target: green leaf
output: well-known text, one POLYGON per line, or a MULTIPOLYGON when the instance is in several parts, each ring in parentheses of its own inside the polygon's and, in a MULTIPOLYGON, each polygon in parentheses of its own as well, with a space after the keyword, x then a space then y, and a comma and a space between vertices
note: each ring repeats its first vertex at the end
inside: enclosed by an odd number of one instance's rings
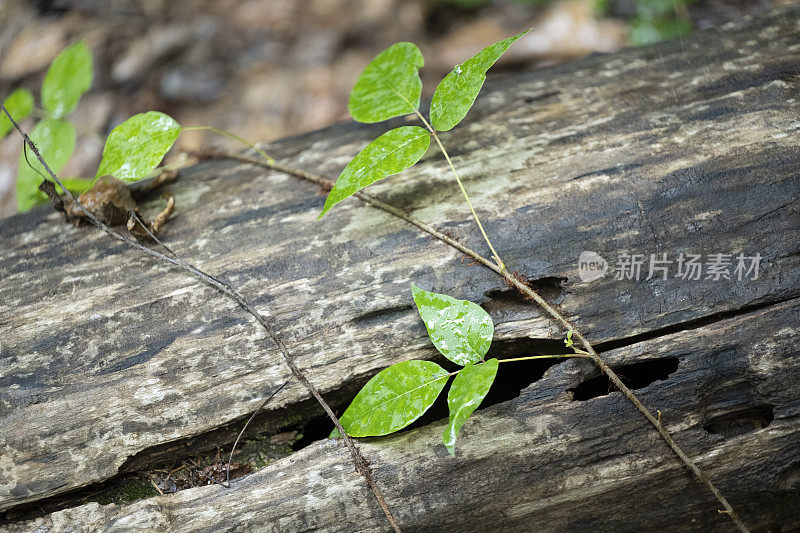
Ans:
POLYGON ((449 453, 454 456, 456 438, 461 428, 469 417, 478 407, 488 392, 496 376, 498 368, 498 360, 493 358, 482 364, 470 364, 464 367, 459 373, 451 386, 448 396, 449 416, 449 422, 443 436, 443 442, 449 453))
MULTIPOLYGON (((34 105, 34 98, 32 93, 28 89, 20 88, 13 92, 4 100, 3 104, 14 119, 18 123, 28 117, 32 110, 34 105)), ((11 122, 5 114, 0 111, 0 138, 4 137, 13 126, 11 122)))
MULTIPOLYGON (((449 377, 449 373, 436 363, 419 360, 412 360, 395 364, 379 373, 367 382, 341 417, 340 422, 349 435, 355 437, 380 436, 397 431, 410 424, 422 415, 433 404, 445 385, 449 377)), ((339 436, 336 428, 330 437, 339 436)))
POLYGON ((84 41, 80 41, 64 49, 52 62, 44 79, 41 90, 41 96, 43 105, 53 118, 63 118, 75 108, 82 95, 90 88, 93 75, 93 68, 91 52, 84 41))
POLYGON ((432 342, 443 356, 462 366, 479 361, 488 352, 493 336, 493 322, 488 313, 476 304, 465 300, 460 300, 444 295, 425 291, 412 284, 412 294, 432 342))
MULTIPOLYGON (((37 123, 29 134, 31 140, 35 143, 43 158, 54 173, 58 173, 64 167, 71 157, 75 148, 76 138, 75 130, 71 123, 55 119, 46 119, 37 123)), ((27 161, 43 175, 50 177, 31 150, 27 150, 28 156, 26 161, 24 148, 20 157, 16 191, 18 211, 25 211, 39 203, 45 202, 47 198, 45 194, 38 190, 38 186, 44 178, 29 166, 27 161)))
POLYGON ((182 130, 181 125, 169 116, 161 112, 150 111, 132 116, 113 130, 106 142, 97 176, 110 175, 122 180, 135 181, 146 177, 155 169, 172 146, 182 130))
POLYGON ((370 123, 379 122, 394 117, 414 112, 419 107, 422 88, 422 83, 417 70, 424 65, 424 58, 417 46, 409 42, 401 42, 393 45, 379 54, 367 65, 357 81, 351 93, 348 107, 352 116, 356 121, 370 123))
POLYGON ((386 132, 368 145, 345 167, 328 196, 318 219, 335 205, 365 187, 379 180, 407 169, 421 159, 428 149, 430 142, 430 132, 418 126, 404 126, 386 132))
POLYGON ((503 54, 513 43, 531 30, 526 31, 485 48, 476 55, 453 69, 440 83, 432 98, 430 113, 430 120, 433 127, 439 131, 449 131, 463 119, 473 104, 486 78, 486 72, 503 54))

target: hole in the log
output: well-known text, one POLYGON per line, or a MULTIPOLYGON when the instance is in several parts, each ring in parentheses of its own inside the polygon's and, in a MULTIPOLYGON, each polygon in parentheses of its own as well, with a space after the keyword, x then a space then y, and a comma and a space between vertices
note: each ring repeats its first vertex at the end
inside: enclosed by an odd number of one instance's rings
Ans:
MULTIPOLYGON (((614 369, 625 385, 634 390, 643 388, 658 380, 665 380, 678 369, 679 363, 678 358, 663 358, 622 365, 614 369)), ((606 375, 600 375, 585 381, 570 391, 574 400, 583 401, 606 395, 616 390, 606 375)))
MULTIPOLYGON (((329 434, 333 431, 334 425, 328 416, 320 416, 303 425, 298 439, 292 445, 293 451, 298 451, 308 446, 317 441, 327 438, 329 434)), ((338 415, 341 416, 341 411, 338 415)))
MULTIPOLYGON (((158 495, 156 483, 164 494, 210 483, 207 477, 212 476, 218 482, 223 480, 226 466, 233 442, 250 415, 246 414, 239 419, 205 433, 147 448, 132 456, 121 466, 117 475, 104 481, 10 508, 0 513, 0 523, 30 520, 61 510, 82 505, 89 502, 124 504, 158 495)), ((285 457, 319 439, 326 437, 330 430, 321 437, 317 415, 319 407, 315 400, 309 399, 289 408, 285 407, 274 410, 263 409, 252 421, 238 443, 231 466, 231 481, 255 471, 280 458, 285 457)), ((346 384, 339 392, 345 397, 352 397, 363 383, 346 384)), ((334 409, 343 410, 340 398, 327 398, 334 409)))
MULTIPOLYGON (((547 276, 531 280, 524 280, 529 286, 541 296, 548 300, 557 300, 562 294, 564 289, 563 285, 567 281, 567 277, 557 276, 547 276)), ((484 293, 489 300, 484 306, 491 306, 495 301, 500 302, 508 302, 523 303, 530 306, 530 302, 518 291, 509 287, 502 287, 504 288, 490 290, 484 293)))
POLYGON ((727 438, 738 436, 753 431, 767 427, 774 420, 774 414, 773 407, 767 403, 755 406, 747 407, 709 417, 703 427, 710 433, 720 435, 727 438))
MULTIPOLYGON (((483 295, 488 299, 480 305, 490 314, 494 322, 500 322, 534 316, 538 311, 525 296, 515 289, 508 287, 504 287, 487 291, 483 295)), ((568 280, 564 277, 550 276, 526 282, 527 284, 541 296, 551 302, 559 302, 564 290, 563 284, 568 280)), ((563 343, 561 349, 563 350, 563 343)))

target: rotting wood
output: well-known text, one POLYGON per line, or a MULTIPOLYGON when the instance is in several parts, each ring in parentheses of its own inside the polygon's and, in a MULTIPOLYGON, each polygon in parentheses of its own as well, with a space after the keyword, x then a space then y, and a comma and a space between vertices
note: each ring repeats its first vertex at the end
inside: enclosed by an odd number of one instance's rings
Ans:
MULTIPOLYGON (((568 277, 558 303, 571 319, 600 343, 677 327, 683 323, 749 306, 765 306, 798 296, 797 214, 798 108, 797 12, 788 10, 749 29, 733 27, 658 47, 595 58, 508 79, 488 87, 467 124, 446 137, 498 248, 510 266, 531 277, 568 277), (579 252, 588 248, 610 258, 624 250, 635 253, 762 253, 762 277, 754 282, 627 281, 580 283, 573 268, 579 252)), ((262 347, 250 324, 215 294, 178 274, 121 250, 86 228, 64 230, 57 217, 41 211, 0 222, 4 251, 0 260, 3 334, 3 470, 5 508, 113 476, 127 457, 192 434, 205 432, 254 410, 265 385, 287 379, 277 358, 262 347), (51 435, 52 443, 30 438, 51 435)), ((459 256, 384 215, 350 201, 320 223, 312 222, 323 200, 292 178, 223 163, 208 163, 183 172, 175 191, 179 217, 166 228, 168 245, 213 273, 221 272, 270 309, 316 385, 333 396, 388 364, 412 357, 434 357, 407 295, 409 283, 483 302, 504 287, 488 274, 459 265, 459 256)), ((442 161, 431 154, 422 166, 373 190, 382 198, 448 230, 476 247, 480 245, 442 161)), ((377 129, 345 125, 283 142, 270 149, 281 159, 334 174, 377 129)), ((495 312, 500 340, 550 337, 553 329, 531 306, 509 299, 495 312)), ((289 409, 305 398, 296 385, 273 401, 289 409)), ((625 431, 635 414, 602 413, 625 431)))
MULTIPOLYGON (((462 431, 456 457, 450 457, 439 443, 446 420, 386 438, 364 440, 360 448, 374 463, 373 475, 387 490, 387 500, 402 525, 410 531, 655 531, 731 531, 730 521, 715 511, 716 500, 698 484, 619 392, 605 393, 585 401, 573 400, 569 391, 598 375, 590 361, 574 360, 555 365, 516 399, 484 409, 462 431)), ((784 303, 607 352, 606 357, 616 368, 634 361, 645 365, 676 358, 678 367, 666 378, 637 391, 643 401, 662 410, 662 421, 730 497, 748 524, 758 530, 791 531, 800 528, 800 464, 796 452, 800 445, 800 400, 797 393, 800 297, 784 303), (722 425, 724 413, 736 415, 722 425), (754 406, 765 406, 768 411, 752 411, 754 406)), ((219 531, 257 526, 258 531, 293 531, 360 532, 389 530, 382 514, 368 503, 372 496, 353 469, 345 449, 334 441, 324 440, 233 483, 231 491, 218 486, 193 489, 124 506, 88 504, 15 526, 15 531, 64 530, 67 525, 77 530, 219 531)))

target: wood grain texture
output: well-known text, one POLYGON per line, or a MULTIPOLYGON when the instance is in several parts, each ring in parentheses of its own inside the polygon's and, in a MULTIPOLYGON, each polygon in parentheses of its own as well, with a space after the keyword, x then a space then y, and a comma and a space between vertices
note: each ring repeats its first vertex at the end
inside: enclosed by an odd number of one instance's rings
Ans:
MULTIPOLYGON (((677 330, 749 311, 751 334, 727 341, 687 329, 680 348, 663 348, 680 358, 684 380, 653 383, 644 402, 669 414, 678 439, 720 482, 735 506, 749 506, 754 498, 796 485, 797 466, 778 459, 797 447, 797 397, 789 363, 751 362, 760 347, 783 346, 796 356, 797 321, 786 317, 772 332, 759 326, 800 297, 800 252, 797 221, 800 190, 800 14, 791 10, 657 46, 596 57, 490 82, 464 124, 443 136, 497 249, 509 267, 530 279, 566 278, 553 295, 558 306, 600 348, 650 338, 657 344, 677 330), (622 253, 759 253, 763 256, 758 280, 687 281, 678 279, 579 281, 576 257, 590 249, 611 260, 622 253), (712 384, 752 374, 770 385, 758 390, 776 409, 771 426, 730 441, 712 438, 701 425, 712 384)), ((277 352, 250 318, 219 294, 187 276, 121 246, 91 228, 66 226, 58 214, 42 209, 0 221, 0 511, 113 477, 128 459, 244 417, 291 375, 277 352)), ((316 223, 325 196, 315 187, 291 177, 229 162, 208 162, 185 170, 173 188, 178 213, 165 229, 164 242, 198 266, 237 285, 275 324, 309 378, 340 408, 375 371, 409 358, 438 359, 410 299, 410 284, 487 305, 496 321, 496 351, 561 335, 533 306, 514 298, 495 274, 462 261, 460 254, 392 216, 349 199, 316 223)), ((538 383, 516 400, 477 412, 464 430, 463 456, 446 463, 438 425, 362 445, 366 456, 376 464, 376 476, 402 523, 425 529, 440 524, 480 524, 482 490, 451 490, 447 472, 480 489, 507 476, 503 515, 490 510, 498 528, 522 528, 531 517, 563 516, 561 526, 580 527, 579 518, 601 520, 614 530, 646 517, 666 525, 689 527, 687 519, 722 528, 710 500, 617 393, 601 401, 567 402, 563 388, 590 370, 582 369, 560 381, 558 408, 536 395, 538 383), (622 499, 633 487, 646 488, 638 510, 622 499), (436 488, 451 507, 447 513, 429 496, 436 488), (582 513, 578 493, 598 506, 582 513), (534 456, 513 442, 537 442, 534 456)), ((336 444, 323 442, 246 479, 232 492, 196 488, 163 501, 242 501, 242 517, 267 517, 245 491, 292 493, 275 486, 277 476, 307 493, 299 503, 272 501, 274 530, 295 530, 294 505, 305 506, 305 527, 335 530, 335 520, 377 528, 382 515, 336 444)), ((483 252, 482 243, 442 157, 432 150, 416 168, 371 187, 372 192, 483 252)), ((275 143, 267 150, 281 161, 334 177, 364 144, 402 119, 384 125, 345 124, 275 143)), ((79 508, 100 519, 190 520, 160 499, 124 508, 79 508)), ((276 428, 315 412, 304 388, 294 381, 270 402, 276 428)), ((616 360, 647 355, 624 348, 616 360)), ((577 363, 567 362, 551 373, 565 373, 577 363)))
MULTIPOLYGON (((617 391, 585 401, 572 400, 568 391, 596 373, 590 361, 572 360, 553 367, 515 400, 478 411, 462 431, 456 457, 450 457, 440 443, 446 420, 386 438, 361 440, 360 450, 374 463, 373 474, 384 489, 393 512, 406 531, 652 531, 731 531, 730 520, 716 512, 717 502, 681 465, 649 425, 617 391)), ((733 501, 748 524, 758 530, 793 531, 800 527, 800 496, 797 492, 800 402, 797 395, 800 299, 608 352, 606 356, 613 365, 678 358, 678 369, 667 379, 637 391, 644 402, 662 410, 664 424, 733 501), (705 430, 723 412, 743 411, 752 405, 773 405, 774 420, 765 428, 748 427, 743 434, 728 437, 705 430)), ((359 532, 391 530, 359 475, 354 472, 345 447, 326 439, 234 483, 232 490, 217 486, 193 489, 124 506, 89 504, 15 526, 17 531, 33 531, 40 527, 76 531, 229 531, 294 531, 359 532)))

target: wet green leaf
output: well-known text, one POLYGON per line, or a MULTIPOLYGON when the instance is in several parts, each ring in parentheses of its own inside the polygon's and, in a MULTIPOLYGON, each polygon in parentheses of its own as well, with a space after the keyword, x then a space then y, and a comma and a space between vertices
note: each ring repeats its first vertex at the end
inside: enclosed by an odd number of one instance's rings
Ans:
POLYGON ((422 83, 417 70, 424 65, 424 58, 417 46, 409 42, 401 42, 393 45, 379 54, 367 65, 357 81, 351 93, 348 107, 352 116, 356 121, 370 123, 379 122, 397 116, 414 112, 419 106, 422 89, 422 83))
POLYGON ((503 54, 513 43, 527 33, 528 30, 519 34, 484 48, 478 54, 457 66, 441 81, 432 98, 430 113, 430 122, 437 131, 449 131, 463 119, 473 104, 486 78, 486 72, 503 54))
POLYGON ((80 41, 66 48, 54 59, 49 68, 42 85, 41 92, 42 103, 45 109, 55 118, 63 118, 75 108, 82 95, 90 88, 93 75, 93 69, 91 52, 84 41, 80 41))
MULTIPOLYGON (((45 161, 56 174, 64 167, 71 157, 75 148, 76 136, 74 127, 68 122, 55 119, 45 119, 37 123, 28 135, 37 147, 45 161)), ((24 149, 20 156, 16 193, 17 193, 17 204, 19 211, 24 211, 39 203, 47 201, 47 196, 37 189, 44 178, 27 164, 24 149)), ((49 176, 32 151, 28 150, 28 156, 27 161, 43 175, 49 176)))
MULTIPOLYGON (((4 100, 3 104, 14 119, 18 123, 28 117, 32 110, 34 105, 34 98, 32 93, 28 89, 20 88, 13 92, 4 100)), ((0 138, 4 137, 13 126, 11 122, 5 114, 0 111, 0 138)))
POLYGON ((181 132, 182 126, 169 116, 161 112, 150 111, 132 116, 113 130, 106 141, 99 170, 97 176, 110 175, 122 180, 135 181, 146 177, 158 166, 181 132))
MULTIPOLYGON (((341 417, 340 422, 349 435, 355 437, 380 436, 397 431, 410 424, 422 415, 434 402, 447 382, 450 374, 436 363, 419 360, 412 360, 395 364, 379 373, 367 382, 341 417)), ((338 436, 338 430, 334 430, 330 437, 338 436)))
POLYGON ((376 181, 405 170, 419 161, 426 152, 430 143, 430 133, 421 127, 415 126, 404 126, 386 132, 368 145, 345 167, 328 196, 319 219, 336 204, 376 181))
POLYGON ((482 364, 470 364, 464 367, 459 373, 451 386, 448 396, 449 416, 449 422, 443 436, 443 442, 449 453, 453 456, 457 436, 461 428, 469 417, 481 403, 492 385, 498 369, 498 360, 493 358, 482 364))
POLYGON ((450 360, 462 366, 479 361, 488 352, 493 336, 493 323, 488 313, 476 304, 465 300, 460 300, 444 295, 422 290, 412 285, 412 294, 432 342, 439 351, 450 360))

